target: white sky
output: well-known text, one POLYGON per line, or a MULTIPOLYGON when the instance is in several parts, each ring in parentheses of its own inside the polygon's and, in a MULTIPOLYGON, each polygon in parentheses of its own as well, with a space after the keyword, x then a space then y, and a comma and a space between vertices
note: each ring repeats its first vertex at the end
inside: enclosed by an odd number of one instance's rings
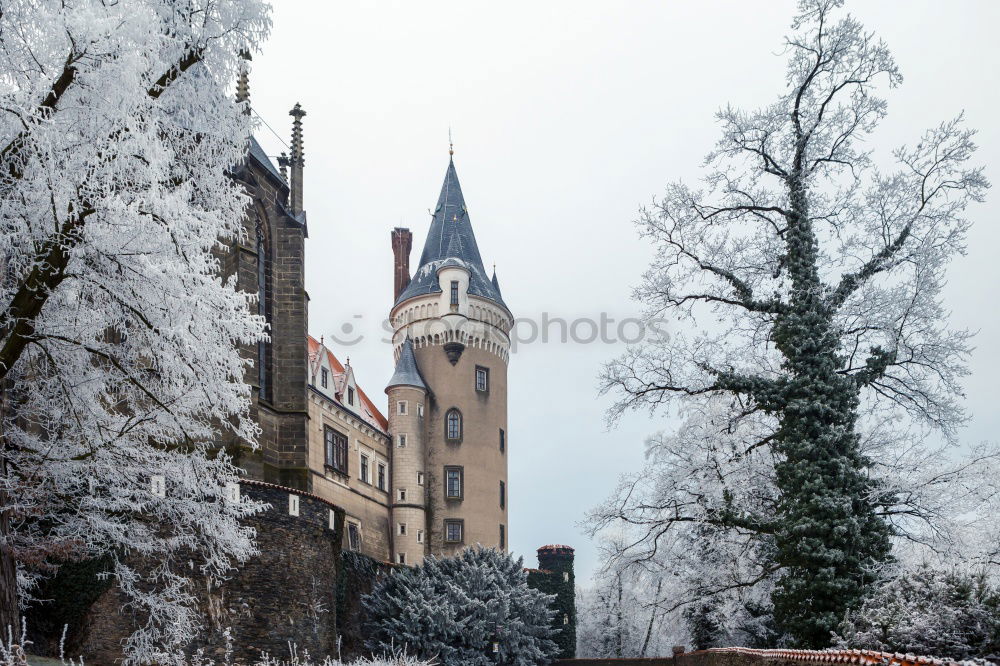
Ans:
MULTIPOLYGON (((287 142, 290 129, 289 109, 299 101, 305 110, 305 204, 309 217, 306 266, 312 334, 365 339, 337 352, 352 359, 359 382, 381 405, 393 361, 381 331, 392 297, 391 227, 408 225, 415 234, 412 262, 417 262, 447 164, 448 127, 454 132, 456 164, 486 267, 495 261, 505 299, 516 317, 631 317, 640 309, 628 296, 652 255, 632 226, 638 208, 675 179, 695 180, 702 159, 718 136, 713 113, 727 103, 749 108, 771 102, 784 84, 784 59, 778 54, 795 6, 790 0, 724 1, 507 1, 274 0, 274 30, 262 54, 255 55, 251 86, 252 105, 287 142), (356 326, 352 337, 340 331, 346 321, 356 326)), ((577 547, 577 580, 585 585, 598 560, 595 548, 581 532, 583 513, 610 493, 619 474, 640 468, 645 436, 672 424, 661 415, 636 414, 609 432, 602 421, 610 399, 596 395, 599 366, 622 350, 614 344, 535 343, 517 351, 510 363, 509 416, 510 545, 532 567, 537 546, 559 542, 577 547)), ((890 113, 873 145, 884 154, 902 142, 914 142, 923 130, 965 109, 969 125, 979 129, 980 158, 991 181, 1000 182, 1000 126, 997 122, 1000 2, 870 1, 849 3, 849 9, 889 43, 905 76, 903 87, 889 93, 890 113)), ((969 441, 995 438, 1000 422, 994 385, 1000 366, 1000 323, 994 293, 1000 273, 997 251, 1000 192, 973 209, 969 253, 952 267, 947 295, 954 324, 979 331, 966 393, 973 419, 963 437, 969 441)), ((262 126, 257 135, 270 155, 285 150, 277 138, 262 126)))

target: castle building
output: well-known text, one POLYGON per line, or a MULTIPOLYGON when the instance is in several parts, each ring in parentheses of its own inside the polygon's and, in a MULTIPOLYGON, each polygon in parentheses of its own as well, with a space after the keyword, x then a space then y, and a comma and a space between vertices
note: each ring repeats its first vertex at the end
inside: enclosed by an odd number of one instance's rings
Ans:
POLYGON ((473 543, 504 549, 509 544, 507 457, 507 367, 513 318, 501 295, 496 275, 486 275, 452 156, 416 272, 410 276, 409 257, 413 239, 409 229, 395 228, 391 233, 394 262, 394 292, 390 310, 395 371, 387 386, 387 418, 359 385, 349 361, 342 363, 335 350, 308 334, 309 297, 304 283, 304 243, 308 235, 303 199, 303 111, 298 104, 292 109, 293 127, 290 156, 282 155, 277 168, 255 140, 251 140, 247 162, 237 174, 253 200, 243 240, 223 260, 227 273, 238 275, 240 288, 259 295, 258 312, 267 319, 271 339, 245 351, 256 363, 247 380, 254 389, 252 414, 262 428, 256 452, 235 446, 239 463, 252 478, 313 494, 346 510, 343 547, 388 562, 417 565, 429 553, 450 555, 473 543))

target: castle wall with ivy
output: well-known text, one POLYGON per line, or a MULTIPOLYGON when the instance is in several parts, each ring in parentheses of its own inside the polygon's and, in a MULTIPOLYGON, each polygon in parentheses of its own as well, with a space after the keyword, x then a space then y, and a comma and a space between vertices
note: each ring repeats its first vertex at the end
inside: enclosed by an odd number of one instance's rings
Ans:
POLYGON ((539 569, 528 569, 528 586, 543 592, 557 596, 552 603, 552 608, 556 611, 553 621, 553 626, 558 632, 553 639, 560 648, 558 659, 571 659, 575 657, 576 649, 576 623, 574 557, 574 549, 567 546, 545 546, 538 549, 539 569))

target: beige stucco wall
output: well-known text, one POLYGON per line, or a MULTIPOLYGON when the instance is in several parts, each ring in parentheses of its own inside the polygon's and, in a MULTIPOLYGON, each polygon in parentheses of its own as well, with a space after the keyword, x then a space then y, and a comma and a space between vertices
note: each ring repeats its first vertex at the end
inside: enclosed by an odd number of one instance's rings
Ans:
MULTIPOLYGON (((392 558, 389 508, 392 470, 388 437, 346 410, 333 403, 311 388, 309 394, 308 457, 311 485, 311 492, 343 508, 348 522, 360 523, 362 534, 362 553, 389 562, 392 558), (345 476, 325 467, 324 425, 328 425, 348 436, 348 474, 345 476), (360 456, 363 452, 368 455, 370 467, 369 484, 360 480, 360 456), (377 460, 387 465, 385 491, 377 488, 377 460)), ((346 527, 344 549, 349 546, 346 527)))
POLYGON ((499 481, 507 482, 507 458, 499 449, 499 429, 507 430, 507 366, 499 357, 483 349, 466 347, 455 366, 450 363, 441 345, 430 345, 414 350, 418 365, 433 394, 425 410, 424 435, 426 446, 426 470, 429 495, 428 519, 431 536, 430 548, 433 553, 452 554, 467 545, 479 543, 492 547, 499 546, 499 527, 502 523, 507 531, 506 543, 510 544, 506 509, 499 508, 499 481), (461 466, 464 474, 463 496, 461 500, 445 499, 443 469, 447 466, 461 466), (445 439, 445 414, 453 407, 459 409, 463 418, 463 436, 460 443, 451 443, 445 439), (464 520, 464 541, 460 544, 444 543, 444 522, 447 518, 464 520), (489 368, 490 390, 485 395, 475 390, 475 369, 477 365, 489 368))

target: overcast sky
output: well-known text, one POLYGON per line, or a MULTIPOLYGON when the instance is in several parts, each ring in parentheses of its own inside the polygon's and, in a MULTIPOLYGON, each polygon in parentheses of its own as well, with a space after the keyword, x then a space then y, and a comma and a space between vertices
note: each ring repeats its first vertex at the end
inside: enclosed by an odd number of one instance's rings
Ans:
MULTIPOLYGON (((697 179, 701 160, 719 136, 713 113, 726 103, 749 108, 771 102, 784 86, 784 60, 779 53, 795 7, 792 1, 569 1, 491 2, 274 0, 274 33, 254 60, 250 94, 255 109, 288 142, 290 107, 299 101, 305 110, 305 197, 309 223, 306 269, 312 335, 360 342, 335 347, 341 359, 349 355, 360 383, 381 405, 393 361, 381 327, 393 297, 389 229, 407 225, 415 233, 412 262, 418 259, 447 165, 448 131, 452 127, 456 165, 484 262, 496 266, 505 299, 517 318, 625 318, 639 312, 629 296, 652 253, 634 232, 635 212, 674 179, 697 179)), ((577 580, 585 585, 599 559, 580 525, 586 511, 610 493, 619 475, 642 467, 645 436, 673 425, 664 415, 635 414, 610 431, 603 424, 609 398, 596 394, 600 364, 622 351, 618 344, 524 344, 511 358, 509 382, 510 546, 533 566, 535 548, 551 542, 577 547, 577 580)), ((969 125, 979 129, 980 159, 993 183, 1000 181, 1000 133, 998 95, 1000 2, 881 1, 849 2, 849 10, 888 42, 905 76, 903 87, 889 93, 889 115, 872 146, 883 153, 964 109, 969 125)), ((966 394, 973 419, 963 435, 969 442, 996 438, 1000 420, 995 385, 1000 367, 1000 317, 996 306, 999 190, 974 209, 968 255, 952 266, 947 294, 954 325, 979 331, 966 394)), ((286 148, 265 126, 257 136, 272 156, 286 148)))

